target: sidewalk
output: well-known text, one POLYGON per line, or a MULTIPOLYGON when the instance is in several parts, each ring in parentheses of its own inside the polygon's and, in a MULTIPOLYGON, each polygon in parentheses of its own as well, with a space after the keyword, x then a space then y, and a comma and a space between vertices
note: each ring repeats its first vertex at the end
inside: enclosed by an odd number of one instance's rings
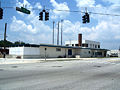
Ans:
POLYGON ((47 58, 46 60, 44 59, 22 59, 8 58, 0 58, 0 64, 16 64, 29 63, 35 63, 40 62, 53 61, 65 61, 78 60, 88 60, 97 59, 95 58, 47 58))

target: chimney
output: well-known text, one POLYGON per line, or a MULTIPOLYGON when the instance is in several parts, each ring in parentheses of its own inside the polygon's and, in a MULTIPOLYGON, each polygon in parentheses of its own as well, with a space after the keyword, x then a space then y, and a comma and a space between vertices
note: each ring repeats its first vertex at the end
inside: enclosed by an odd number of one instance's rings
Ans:
POLYGON ((78 46, 82 46, 82 34, 78 34, 78 46))

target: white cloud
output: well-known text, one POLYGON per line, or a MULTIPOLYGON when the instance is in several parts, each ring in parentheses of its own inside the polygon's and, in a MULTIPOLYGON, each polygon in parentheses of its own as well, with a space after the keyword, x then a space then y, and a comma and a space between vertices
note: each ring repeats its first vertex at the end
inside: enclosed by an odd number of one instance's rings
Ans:
MULTIPOLYGON (((50 39, 52 35, 51 34, 52 31, 50 27, 43 22, 39 20, 38 16, 39 14, 37 15, 34 10, 32 10, 33 7, 41 9, 39 8, 41 8, 43 7, 39 4, 41 3, 36 3, 35 6, 33 6, 26 0, 23 1, 23 2, 26 6, 26 3, 28 7, 31 8, 31 13, 30 15, 26 15, 22 17, 24 19, 19 19, 15 16, 13 16, 12 21, 10 25, 10 31, 13 33, 18 34, 16 38, 16 39, 30 43, 39 43, 37 44, 42 43, 51 43, 50 39), (47 37, 49 38, 46 38, 47 37)), ((22 5, 22 3, 21 2, 17 2, 17 4, 22 5)), ((11 37, 11 38, 12 39, 14 36, 11 37)))
POLYGON ((68 10, 69 11, 70 10, 66 2, 60 3, 61 4, 58 3, 54 0, 50 0, 50 2, 51 2, 53 7, 54 7, 53 13, 54 15, 53 14, 51 18, 53 19, 60 18, 65 18, 68 14, 69 16, 69 12, 65 12, 61 11, 63 12, 57 11, 55 10, 68 10))
POLYGON ((41 9, 43 7, 39 4, 41 3, 36 3, 35 6, 35 8, 41 9))
POLYGON ((18 21, 14 15, 13 18, 12 25, 10 25, 10 29, 13 31, 20 31, 20 30, 24 31, 27 30, 22 28, 26 28, 26 24, 23 22, 25 21, 19 20, 18 21))
POLYGON ((77 6, 77 7, 81 8, 82 7, 93 7, 95 4, 95 0, 76 0, 77 6))
POLYGON ((104 2, 108 2, 112 4, 120 4, 120 0, 101 0, 104 2))
POLYGON ((68 20, 64 20, 63 25, 64 23, 63 30, 64 32, 63 33, 64 41, 69 40, 77 40, 78 34, 78 33, 82 33, 83 35, 83 39, 88 40, 100 41, 102 43, 102 47, 105 48, 114 48, 116 47, 112 47, 112 43, 113 44, 112 42, 114 41, 118 46, 120 43, 120 31, 119 29, 120 23, 118 24, 115 23, 110 21, 104 21, 104 20, 98 23, 97 25, 90 28, 86 27, 82 27, 81 23, 79 22, 72 23, 72 22, 68 20), (107 47, 109 46, 111 45, 111 46, 111 47, 107 47), (111 44, 110 43, 111 41, 111 44), (103 44, 104 43, 106 44, 103 44))

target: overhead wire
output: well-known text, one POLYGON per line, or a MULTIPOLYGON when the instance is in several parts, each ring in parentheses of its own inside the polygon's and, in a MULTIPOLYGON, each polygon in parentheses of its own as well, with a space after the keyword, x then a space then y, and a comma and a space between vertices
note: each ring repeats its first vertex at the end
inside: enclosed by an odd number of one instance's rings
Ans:
MULTIPOLYGON (((81 13, 85 13, 87 12, 85 12, 78 10, 63 10, 51 9, 47 9, 45 10, 49 10, 61 12, 71 12, 75 13, 79 12, 81 13)), ((114 16, 120 16, 120 14, 116 14, 104 13, 91 12, 88 12, 88 13, 93 14, 103 15, 114 16)), ((37 10, 41 10, 43 9, 33 8, 28 8, 27 9, 37 10)), ((1 7, 5 9, 8 8, 17 8, 15 7, 1 7)))

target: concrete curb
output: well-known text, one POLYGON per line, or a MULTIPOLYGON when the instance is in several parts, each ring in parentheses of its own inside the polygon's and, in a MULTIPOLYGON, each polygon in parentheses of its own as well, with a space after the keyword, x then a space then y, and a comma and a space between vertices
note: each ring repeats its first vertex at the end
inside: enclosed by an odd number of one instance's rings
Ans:
POLYGON ((44 62, 48 61, 46 62, 51 61, 67 61, 80 60, 92 60, 97 58, 49 58, 45 60, 46 59, 16 59, 12 58, 14 59, 10 58, 12 59, 4 58, 0 58, 0 64, 16 64, 29 63, 35 63, 40 62, 44 62))

